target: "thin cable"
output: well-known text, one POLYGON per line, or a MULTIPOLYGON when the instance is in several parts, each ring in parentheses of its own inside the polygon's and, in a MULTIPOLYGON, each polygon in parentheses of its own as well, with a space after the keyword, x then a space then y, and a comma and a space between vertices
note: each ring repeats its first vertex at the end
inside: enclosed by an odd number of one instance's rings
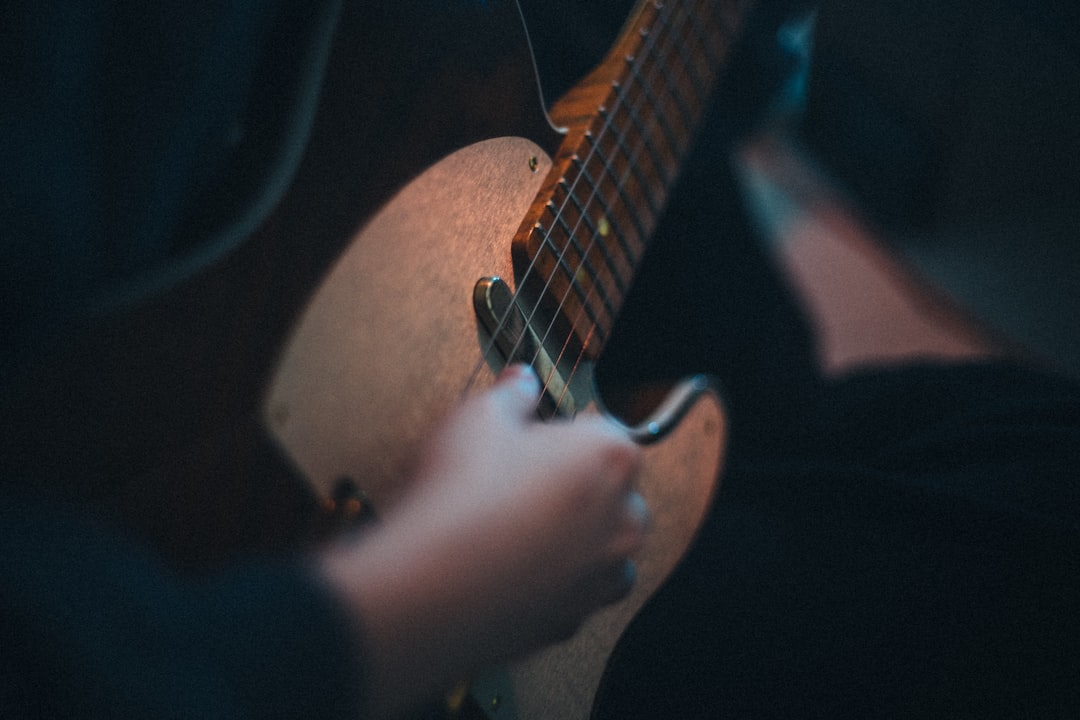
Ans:
POLYGON ((514 0, 521 21, 529 57, 532 65, 540 106, 546 122, 552 130, 559 134, 566 134, 567 130, 566 126, 558 126, 550 116, 544 93, 542 80, 532 42, 529 27, 520 0, 514 0))

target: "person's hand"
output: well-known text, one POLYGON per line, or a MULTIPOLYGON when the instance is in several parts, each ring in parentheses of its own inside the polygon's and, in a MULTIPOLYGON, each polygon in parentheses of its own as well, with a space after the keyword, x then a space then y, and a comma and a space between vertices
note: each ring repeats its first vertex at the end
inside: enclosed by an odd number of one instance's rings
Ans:
POLYGON ((321 559, 320 568, 356 612, 368 663, 369 700, 374 708, 392 709, 407 698, 438 691, 473 670, 523 654, 546 643, 569 636, 591 612, 624 596, 633 584, 631 558, 642 545, 647 521, 646 507, 633 487, 640 451, 615 424, 597 416, 541 424, 534 412, 539 390, 535 376, 526 368, 510 367, 492 390, 468 400, 449 417, 425 448, 408 497, 358 541, 332 548, 321 559), (370 694, 390 695, 386 704, 370 694))

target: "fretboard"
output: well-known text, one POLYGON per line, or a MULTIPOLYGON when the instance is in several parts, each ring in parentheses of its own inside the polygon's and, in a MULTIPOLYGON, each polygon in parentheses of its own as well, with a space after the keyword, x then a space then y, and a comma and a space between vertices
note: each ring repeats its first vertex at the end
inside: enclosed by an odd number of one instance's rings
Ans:
POLYGON ((515 266, 524 289, 554 318, 560 330, 586 357, 595 358, 608 338, 686 154, 690 148, 721 71, 735 41, 749 4, 744 0, 647 0, 639 3, 620 40, 602 64, 556 105, 552 114, 568 131, 543 188, 513 244, 515 266))

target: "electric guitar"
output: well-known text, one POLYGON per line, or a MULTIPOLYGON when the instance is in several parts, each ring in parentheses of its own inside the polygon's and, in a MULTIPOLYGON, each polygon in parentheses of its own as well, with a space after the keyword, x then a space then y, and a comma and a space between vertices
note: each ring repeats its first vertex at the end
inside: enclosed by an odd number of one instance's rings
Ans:
MULTIPOLYGON (((544 383, 541 413, 561 421, 582 413, 607 412, 594 387, 593 369, 604 348, 743 19, 747 4, 738 0, 645 0, 637 5, 606 59, 553 105, 551 132, 539 121, 533 137, 506 136, 470 143, 446 156, 395 192, 357 231, 304 309, 277 363, 263 406, 263 421, 277 443, 323 498, 361 500, 377 514, 400 499, 408 463, 436 420, 465 394, 487 387, 508 362, 530 362, 544 383)), ((721 471, 725 418, 718 398, 706 377, 693 377, 679 384, 642 422, 624 427, 636 440, 649 445, 639 486, 654 518, 631 596, 591 617, 575 637, 473 684, 471 692, 492 718, 587 718, 609 654, 626 625, 677 564, 701 524, 721 471)))

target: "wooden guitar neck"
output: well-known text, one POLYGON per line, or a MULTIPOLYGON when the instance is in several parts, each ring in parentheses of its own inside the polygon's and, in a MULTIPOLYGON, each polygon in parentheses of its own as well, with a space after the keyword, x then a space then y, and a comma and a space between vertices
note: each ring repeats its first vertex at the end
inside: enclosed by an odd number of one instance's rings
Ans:
POLYGON ((554 158, 552 166, 513 243, 515 273, 524 283, 523 291, 536 297, 572 336, 590 359, 596 359, 611 331, 684 158, 691 145, 727 57, 740 30, 749 3, 742 0, 711 2, 704 0, 641 1, 620 38, 603 63, 556 104, 552 117, 566 128, 566 137, 554 158))

